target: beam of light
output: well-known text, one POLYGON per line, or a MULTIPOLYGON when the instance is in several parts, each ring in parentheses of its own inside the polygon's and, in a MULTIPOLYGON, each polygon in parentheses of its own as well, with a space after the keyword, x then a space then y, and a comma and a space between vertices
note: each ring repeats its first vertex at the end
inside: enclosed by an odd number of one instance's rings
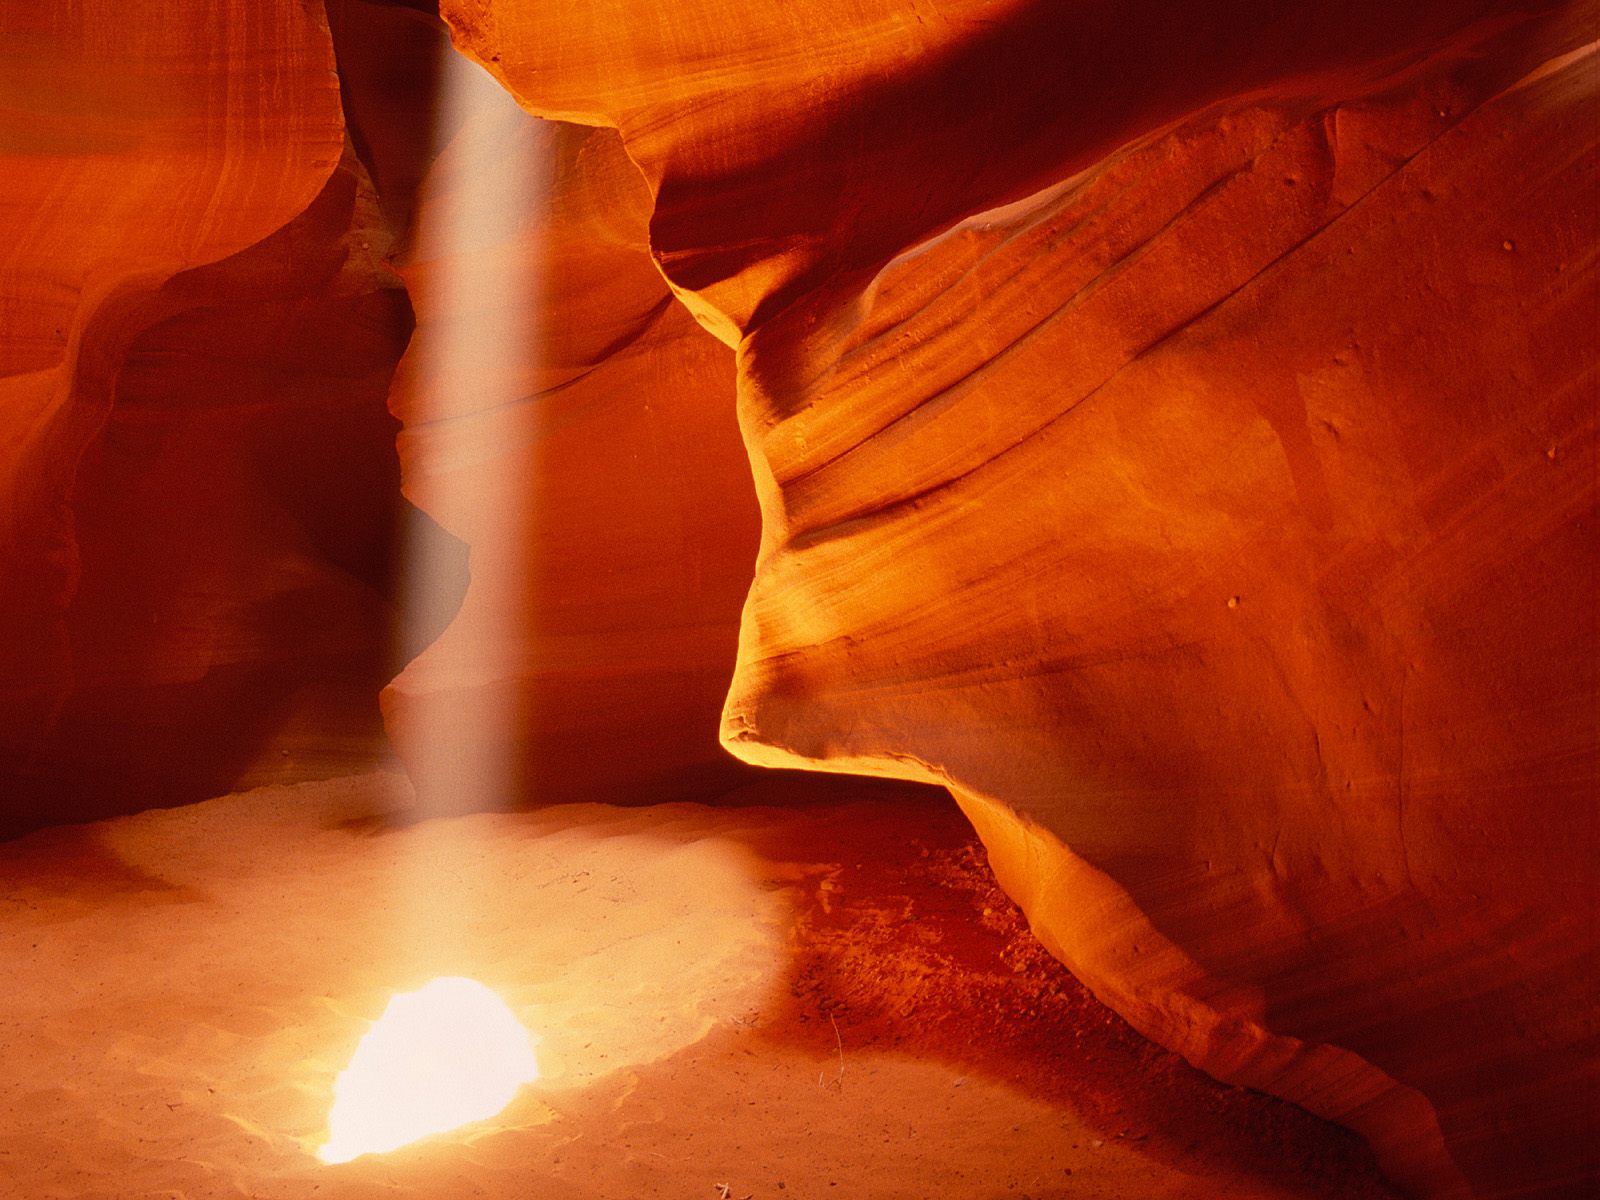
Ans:
MULTIPOLYGON (((543 362, 538 282, 543 269, 549 162, 546 130, 478 65, 443 46, 434 160, 419 191, 416 221, 400 264, 418 323, 393 385, 406 426, 398 438, 406 495, 469 548, 470 583, 447 628, 397 679, 400 745, 424 813, 503 810, 520 806, 521 748, 527 741, 528 596, 533 565, 530 502, 537 473, 539 402, 543 362)), ((460 594, 459 550, 414 528, 402 553, 402 628, 439 628, 460 594)))
MULTIPOLYGON (((401 553, 401 629, 444 629, 394 683, 401 700, 389 717, 418 794, 418 817, 510 809, 520 802, 518 747, 524 742, 530 480, 536 467, 539 350, 537 294, 548 163, 542 125, 475 64, 443 45, 432 163, 419 191, 415 222, 398 265, 412 298, 418 325, 394 382, 394 408, 405 424, 398 441, 405 492, 423 511, 469 547, 470 582, 458 612, 445 621, 461 592, 459 543, 425 535, 423 522, 414 522, 401 553)), ((434 836, 406 840, 407 852, 388 863, 387 936, 370 942, 371 973, 398 979, 445 975, 417 992, 397 994, 335 1083, 323 1162, 344 1162, 495 1115, 537 1071, 528 1034, 491 991, 459 975, 480 965, 471 949, 487 850, 448 818, 434 836)))
POLYGON ((494 1116, 507 1106, 523 1085, 539 1078, 531 1036, 501 999, 483 984, 461 977, 437 978, 417 991, 397 994, 358 1044, 350 1063, 335 1082, 329 1141, 319 1150, 319 1158, 330 1164, 349 1162, 362 1154, 387 1152, 422 1138, 494 1116))

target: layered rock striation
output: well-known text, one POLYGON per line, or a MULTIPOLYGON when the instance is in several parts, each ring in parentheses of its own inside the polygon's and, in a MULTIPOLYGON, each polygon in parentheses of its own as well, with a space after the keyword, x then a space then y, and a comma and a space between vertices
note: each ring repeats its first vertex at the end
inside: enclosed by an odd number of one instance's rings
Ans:
POLYGON ((410 316, 364 225, 372 204, 353 158, 341 164, 344 133, 328 27, 316 8, 238 2, 171 10, 155 4, 6 5, 0 224, 9 232, 0 256, 0 685, 0 827, 10 830, 216 794, 249 770, 294 711, 318 712, 296 741, 298 766, 337 759, 347 738, 371 739, 386 651, 383 528, 392 520, 393 428, 380 409, 410 316))
MULTIPOLYGON (((361 125, 377 177, 409 210, 397 259, 418 323, 391 390, 406 496, 470 549, 464 595, 446 597, 449 627, 391 683, 383 698, 387 727, 425 805, 434 810, 498 808, 577 798, 632 803, 717 796, 756 774, 717 745, 718 718, 735 658, 740 612, 757 549, 760 520, 734 410, 734 357, 678 304, 649 254, 650 194, 613 130, 533 118, 483 72, 455 55, 444 71, 435 144, 415 170, 414 135, 381 118, 411 95, 406 86, 352 63, 346 86, 379 117, 361 125)), ((420 59, 451 52, 443 34, 400 16, 368 11, 420 59)), ((427 606, 435 555, 414 545, 405 564, 415 603, 427 606)), ((366 41, 355 28, 342 46, 366 41)))
POLYGON ((723 792, 755 773, 717 746, 716 731, 760 525, 733 409, 733 357, 676 303, 648 253, 649 194, 613 132, 534 119, 451 49, 437 17, 356 0, 328 5, 202 6, 167 28, 142 8, 5 17, 17 29, 3 217, 17 235, 4 271, 6 389, 0 655, 0 827, 7 831, 201 798, 241 785, 350 768, 384 753, 377 694, 405 663, 384 700, 388 731, 427 800, 444 807, 495 807, 561 797, 641 801, 723 792))
POLYGON ((387 730, 433 808, 713 795, 739 783, 751 764, 899 776, 950 787, 1045 944, 1137 1027, 1219 1077, 1272 1091, 1359 1129, 1418 1196, 1579 1196, 1594 1186, 1597 617, 1594 7, 1587 3, 1042 3, 1025 0, 821 0, 802 6, 444 0, 451 35, 501 86, 438 64, 441 29, 405 5, 214 2, 176 15, 150 4, 5 7, 0 267, 0 818, 10 830, 223 791, 283 750, 301 774, 371 741, 382 680, 387 730))
POLYGON ((1424 1196, 1578 1195, 1593 1182, 1595 744, 1594 74, 1588 5, 1439 4, 1412 6, 889 4, 744 11, 470 3, 445 4, 457 40, 534 113, 616 127, 652 189, 651 246, 667 280, 705 325, 738 350, 738 408, 762 506, 763 539, 722 734, 732 751, 760 764, 898 775, 950 785, 1042 939, 1133 1023, 1218 1076, 1277 1092, 1364 1131, 1395 1176, 1424 1196))

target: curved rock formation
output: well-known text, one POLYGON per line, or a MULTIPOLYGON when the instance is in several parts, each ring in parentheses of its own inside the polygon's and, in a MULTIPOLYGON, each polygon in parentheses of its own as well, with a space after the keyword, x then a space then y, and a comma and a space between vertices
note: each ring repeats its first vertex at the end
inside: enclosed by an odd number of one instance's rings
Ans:
POLYGON ((316 776, 383 753, 377 698, 387 679, 456 616, 449 632, 386 693, 389 727, 425 797, 477 808, 538 798, 644 800, 719 793, 757 773, 722 751, 715 736, 760 522, 733 410, 732 357, 677 304, 647 253, 648 192, 611 133, 533 120, 487 78, 439 112, 440 54, 453 58, 438 18, 360 0, 332 0, 327 18, 301 4, 203 5, 165 26, 145 7, 7 16, 6 132, 0 222, 12 234, 0 289, 4 335, 0 459, 0 833, 195 799, 274 778, 316 776), (509 307, 535 338, 514 348, 530 365, 485 356, 463 375, 437 353, 451 314, 462 310, 462 273, 486 285, 474 317, 509 307), (393 400, 406 422, 407 489, 474 546, 469 596, 464 544, 404 507, 387 391, 413 323, 409 300, 385 262, 395 238, 423 323, 393 400), (500 195, 500 212, 461 210, 462 185, 509 146, 538 166, 538 193, 500 195))
POLYGON ((446 117, 455 131, 420 184, 410 237, 398 263, 417 313, 417 329, 395 383, 390 405, 406 426, 400 440, 406 495, 470 547, 470 585, 444 635, 408 666, 384 695, 388 729, 426 806, 471 809, 581 798, 631 803, 716 795, 754 774, 717 745, 718 717, 734 660, 740 609, 757 549, 759 516, 734 415, 732 355, 677 305, 648 253, 649 194, 614 132, 531 118, 490 80, 477 76, 447 81, 446 117))
POLYGON ((1134 1024, 1219 1076, 1275 1091, 1366 1132, 1395 1176, 1426 1196, 1576 1195, 1593 1182, 1595 780, 1593 86, 1591 5, 1222 5, 862 4, 759 9, 457 2, 443 6, 458 41, 535 113, 615 126, 655 192, 651 245, 667 277, 703 323, 739 349, 739 406, 765 528, 723 735, 732 750, 760 764, 896 774, 950 784, 985 837, 1000 876, 1049 945, 1134 1024))
POLYGON ((425 126, 436 32, 403 13, 334 0, 351 149, 335 91, 333 40, 315 5, 224 0, 196 7, 93 3, 3 7, 0 290, 0 772, 6 829, 191 798, 259 774, 261 746, 297 714, 309 759, 368 733, 391 623, 396 413, 406 493, 461 541, 413 545, 433 593, 402 598, 413 626, 461 603, 448 628, 384 693, 385 720, 425 797, 436 806, 714 793, 746 771, 714 745, 725 688, 724 744, 750 763, 909 777, 951 787, 1043 941, 1136 1026, 1218 1076, 1279 1093, 1365 1132, 1396 1177, 1429 1198, 1586 1195, 1596 1185, 1596 715, 1595 90, 1591 2, 820 0, 802 6, 445 0, 455 40, 516 98, 479 86, 435 135, 425 126), (394 230, 418 331, 389 391, 412 311, 382 264, 394 230))
POLYGON ((136 4, 7 7, 6 128, 0 172, 0 222, 10 233, 0 266, 0 789, 6 797, 0 828, 11 830, 211 796, 248 775, 309 774, 370 754, 388 651, 388 536, 398 498, 392 429, 381 399, 410 324, 404 298, 379 261, 385 247, 357 164, 340 165, 343 131, 328 28, 314 9, 240 1, 184 9, 136 4), (287 757, 260 762, 263 741, 277 735, 287 757))

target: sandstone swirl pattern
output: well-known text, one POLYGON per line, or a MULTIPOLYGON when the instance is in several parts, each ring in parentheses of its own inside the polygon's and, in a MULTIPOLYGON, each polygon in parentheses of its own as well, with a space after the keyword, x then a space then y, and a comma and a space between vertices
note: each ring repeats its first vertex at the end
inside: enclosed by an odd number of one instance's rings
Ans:
POLYGON ((1594 1156, 1597 562, 1594 5, 1584 0, 1260 1, 831 0, 734 6, 723 0, 443 0, 454 44, 499 79, 447 138, 427 129, 424 77, 440 33, 405 8, 361 0, 28 5, 6 0, 0 96, 0 296, 0 784, 6 830, 199 797, 250 777, 264 741, 297 721, 308 762, 369 735, 399 599, 389 546, 401 482, 456 570, 450 627, 384 691, 384 722, 424 796, 448 800, 465 761, 510 763, 499 784, 529 801, 714 793, 741 780, 713 738, 752 764, 903 776, 952 788, 1044 943, 1135 1025, 1219 1077, 1274 1091, 1364 1132, 1395 1177, 1426 1197, 1577 1195, 1600 1180, 1594 1156), (429 367, 451 301, 439 279, 464 262, 534 283, 516 312, 538 354, 465 381, 429 367), (463 254, 418 232, 509 145, 549 164, 539 191, 463 254), (514 735, 471 719, 510 713, 514 735))
POLYGON ((723 730, 730 749, 759 763, 906 775, 952 786, 1042 938, 1135 1023, 1215 1073, 1281 1093, 1367 1132, 1396 1176, 1432 1196, 1576 1189, 1594 1168, 1582 1132, 1594 1061, 1592 898, 1594 727, 1593 81, 1588 6, 1418 5, 819 4, 805 9, 461 2, 443 6, 458 41, 534 113, 615 127, 655 193, 651 243, 663 273, 706 326, 738 349, 739 412, 763 510, 763 541, 723 730))
POLYGON ((396 280, 381 269, 370 190, 345 145, 332 46, 320 6, 226 0, 210 4, 100 3, 0 6, 6 58, 0 74, 0 223, 8 233, 0 253, 0 781, 6 830, 203 797, 231 786, 297 693, 343 671, 360 701, 323 694, 312 705, 325 716, 302 739, 308 753, 321 755, 381 681, 385 618, 380 564, 373 559, 393 485, 392 429, 380 401, 409 320, 396 280))

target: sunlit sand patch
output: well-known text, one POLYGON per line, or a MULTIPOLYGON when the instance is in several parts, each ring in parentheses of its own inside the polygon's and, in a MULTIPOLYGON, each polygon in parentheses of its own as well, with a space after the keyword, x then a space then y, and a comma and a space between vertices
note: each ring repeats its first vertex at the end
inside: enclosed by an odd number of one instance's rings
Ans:
POLYGON ((461 977, 442 977, 413 992, 397 993, 359 1044, 349 1066, 335 1081, 329 1140, 317 1154, 326 1163, 344 1163, 366 1153, 379 1153, 498 1114, 539 1072, 530 1034, 500 997, 482 983, 461 977))
POLYGON ((735 1196, 870 1196, 877 1200, 1095 1193, 1109 1200, 1389 1199, 1342 1167, 1320 1185, 1297 1183, 1308 1147, 1283 1137, 1261 1098, 1226 1110, 1242 1131, 1233 1142, 1136 1048, 1107 1039, 1102 1015, 1027 978, 954 936, 978 918, 948 886, 950 861, 917 854, 937 812, 851 803, 806 809, 576 806, 405 823, 366 819, 406 808, 404 780, 373 775, 258 791, 83 827, 70 872, 55 844, 17 843, 0 894, 0 962, 18 965, 0 984, 0 1190, 7 1200, 116 1200, 170 1194, 262 1200, 521 1200, 714 1195, 719 1181, 735 1196), (392 998, 442 976, 479 979, 535 1037, 538 1077, 496 1114, 394 1149, 331 1166, 317 1156, 353 1152, 329 1119, 335 1082, 392 998), (1110 1130, 1035 1078, 1066 1078, 1087 1065, 1122 1108, 1110 1130), (1244 1149, 1250 1162, 1289 1163, 1286 1184, 1231 1164, 1244 1149), (965 1011, 981 1018, 956 1039, 939 1024, 965 1011), (988 1044, 1013 1012, 1010 1057, 988 1044))
POLYGON ((665 1059, 763 1004, 783 972, 791 896, 771 885, 729 815, 691 805, 630 809, 584 806, 406 822, 367 821, 369 815, 405 811, 410 790, 399 776, 372 776, 264 790, 180 809, 155 811, 93 827, 83 835, 141 889, 103 901, 88 882, 44 867, 7 881, 18 902, 0 911, 0 959, 24 964, 4 990, 10 1028, 0 1028, 0 1059, 26 1046, 32 1075, 73 1081, 58 1103, 28 1103, 0 1088, 0 1118, 26 1143, 57 1129, 63 1112, 93 1112, 152 1147, 177 1137, 214 1172, 250 1178, 249 1195, 296 1200, 336 1173, 341 1197, 377 1170, 431 1171, 466 1162, 486 1140, 529 1136, 575 1090, 665 1059), (538 1084, 472 1127, 330 1170, 317 1156, 329 1139, 334 1082, 392 996, 442 976, 472 977, 491 987, 537 1038, 538 1084), (92 1018, 61 1006, 62 989, 95 998, 92 1018), (284 1175, 280 1192, 263 1172, 284 1175))

